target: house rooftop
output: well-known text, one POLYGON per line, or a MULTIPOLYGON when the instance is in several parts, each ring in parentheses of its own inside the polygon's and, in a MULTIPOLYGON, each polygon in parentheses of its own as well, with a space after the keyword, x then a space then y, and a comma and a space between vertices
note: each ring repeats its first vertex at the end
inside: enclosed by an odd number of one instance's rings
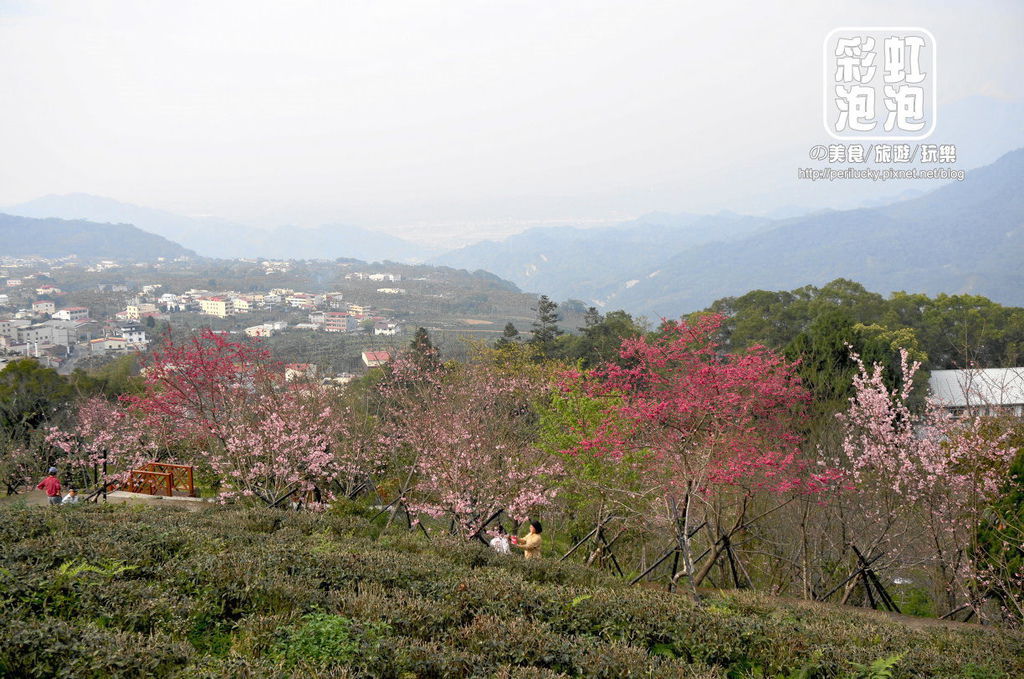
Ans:
POLYGON ((375 361, 380 362, 385 362, 389 361, 391 357, 389 352, 385 351, 367 351, 362 353, 362 355, 364 362, 371 362, 375 361))
POLYGON ((964 370, 937 370, 930 372, 929 385, 933 396, 948 407, 985 406, 1004 406, 1024 404, 1024 367, 964 370))

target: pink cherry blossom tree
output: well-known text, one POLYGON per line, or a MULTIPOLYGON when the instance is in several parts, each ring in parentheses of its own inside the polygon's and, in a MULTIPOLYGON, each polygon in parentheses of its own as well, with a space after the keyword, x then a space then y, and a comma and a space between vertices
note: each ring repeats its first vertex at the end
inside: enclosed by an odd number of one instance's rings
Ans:
POLYGON ((901 352, 901 388, 890 391, 883 382, 883 368, 876 364, 870 369, 853 353, 859 371, 854 380, 855 393, 846 412, 837 415, 844 427, 843 453, 845 458, 846 487, 856 487, 858 512, 863 518, 855 532, 855 540, 860 542, 862 551, 889 550, 904 564, 924 563, 935 568, 950 606, 963 599, 980 614, 979 566, 976 558, 979 528, 1008 475, 1014 453, 1002 437, 986 431, 984 418, 973 412, 956 417, 932 398, 916 413, 910 406, 912 381, 921 364, 909 361, 906 350, 901 352))
POLYGON ((380 387, 392 406, 384 428, 389 446, 406 452, 403 491, 409 511, 437 518, 452 518, 461 533, 471 538, 476 534, 499 509, 515 520, 525 520, 531 511, 549 504, 556 492, 550 479, 559 472, 560 465, 535 447, 530 401, 541 387, 532 379, 504 373, 483 363, 448 365, 402 356, 391 365, 389 377, 380 387))
POLYGON ((314 502, 321 503, 334 497, 334 485, 346 474, 355 472, 338 453, 346 432, 346 419, 332 407, 330 395, 325 387, 313 384, 298 388, 282 384, 279 389, 266 393, 245 394, 246 415, 217 423, 215 439, 203 451, 206 462, 224 480, 225 488, 221 494, 221 498, 254 497, 272 506, 290 495, 306 498, 312 494, 314 502))
POLYGON ((60 462, 75 476, 88 479, 90 470, 105 470, 104 475, 97 474, 94 480, 106 484, 123 479, 130 470, 150 462, 170 459, 170 450, 178 436, 166 427, 166 421, 156 418, 147 418, 134 415, 122 404, 111 402, 101 397, 91 397, 78 405, 72 426, 51 427, 46 436, 46 442, 61 451, 60 462))
POLYGON ((331 499, 339 487, 347 487, 346 480, 366 473, 375 467, 375 450, 354 440, 354 412, 339 405, 335 391, 318 384, 285 381, 282 368, 271 361, 269 352, 260 347, 230 341, 218 334, 207 331, 180 345, 169 341, 154 353, 144 369, 144 389, 141 395, 126 397, 129 412, 150 426, 173 424, 169 431, 180 441, 196 451, 196 458, 222 479, 221 499, 251 497, 273 506, 292 495, 312 497, 317 504, 331 499))

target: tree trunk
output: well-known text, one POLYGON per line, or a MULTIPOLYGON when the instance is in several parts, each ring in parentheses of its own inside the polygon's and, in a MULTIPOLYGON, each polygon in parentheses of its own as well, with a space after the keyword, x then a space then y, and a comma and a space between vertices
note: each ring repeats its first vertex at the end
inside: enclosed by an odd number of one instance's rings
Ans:
MULTIPOLYGON (((671 502, 676 527, 677 539, 682 555, 686 572, 686 577, 691 595, 696 602, 700 603, 700 598, 696 588, 697 584, 693 578, 694 565, 692 557, 690 531, 689 533, 691 515, 692 499, 691 487, 688 483, 683 503, 682 516, 682 531, 679 530, 679 507, 674 497, 671 502)), ((672 573, 674 579, 676 574, 672 573)))

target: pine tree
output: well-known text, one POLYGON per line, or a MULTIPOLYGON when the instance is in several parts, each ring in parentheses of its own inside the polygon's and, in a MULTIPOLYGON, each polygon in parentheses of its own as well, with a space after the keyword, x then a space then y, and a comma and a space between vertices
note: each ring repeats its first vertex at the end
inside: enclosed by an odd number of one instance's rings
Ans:
POLYGON ((495 343, 495 348, 501 348, 518 342, 520 335, 518 330, 510 320, 505 326, 501 336, 495 343))
POLYGON ((557 325, 559 318, 557 311, 558 305, 545 295, 541 295, 535 308, 536 318, 532 325, 531 338, 530 342, 538 346, 546 357, 550 354, 556 339, 562 332, 557 325))
POLYGON ((410 344, 410 348, 413 358, 417 365, 423 366, 437 361, 437 350, 432 343, 427 330, 423 327, 418 327, 410 344))
POLYGON ((586 309, 584 316, 584 327, 583 329, 592 328, 602 323, 604 319, 597 309, 598 308, 592 306, 586 309))

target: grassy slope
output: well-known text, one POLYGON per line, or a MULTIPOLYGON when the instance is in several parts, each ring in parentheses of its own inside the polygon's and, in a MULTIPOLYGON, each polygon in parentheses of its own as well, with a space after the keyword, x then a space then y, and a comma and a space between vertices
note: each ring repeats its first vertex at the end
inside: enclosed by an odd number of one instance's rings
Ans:
POLYGON ((589 568, 500 557, 472 544, 425 540, 422 535, 399 533, 372 540, 364 518, 213 508, 200 511, 116 506, 49 509, 8 505, 0 507, 0 646, 0 676, 350 676, 413 677, 458 676, 549 677, 559 676, 648 677, 859 677, 855 666, 902 653, 893 677, 1024 677, 1024 636, 964 625, 918 624, 853 609, 784 601, 750 593, 711 594, 701 609, 682 596, 627 586, 589 568))

